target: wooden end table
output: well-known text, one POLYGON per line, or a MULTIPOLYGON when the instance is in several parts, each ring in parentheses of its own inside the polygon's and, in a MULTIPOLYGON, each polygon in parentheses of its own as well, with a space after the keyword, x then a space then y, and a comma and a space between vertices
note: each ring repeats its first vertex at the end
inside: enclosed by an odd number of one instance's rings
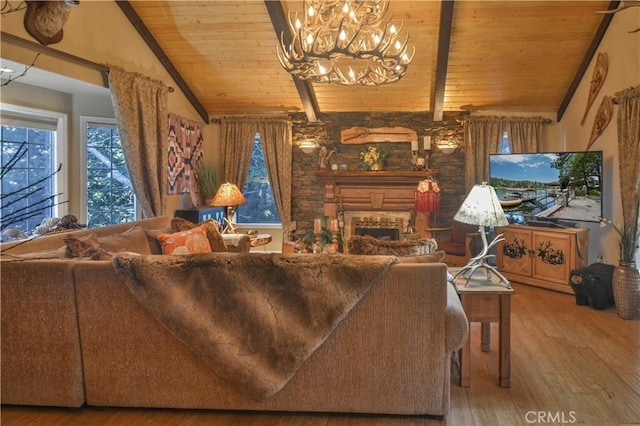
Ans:
MULTIPOLYGON (((454 282, 456 290, 461 300, 462 305, 469 322, 481 322, 481 347, 483 352, 490 352, 490 322, 497 322, 499 326, 499 385, 506 388, 510 387, 510 313, 511 297, 515 291, 499 283, 499 279, 493 273, 488 280, 486 271, 479 270, 467 281, 466 277, 458 277, 454 282)), ((469 387, 471 382, 470 349, 470 335, 465 344, 460 350, 460 386, 469 387)), ((450 273, 455 274, 459 268, 449 268, 450 273)))

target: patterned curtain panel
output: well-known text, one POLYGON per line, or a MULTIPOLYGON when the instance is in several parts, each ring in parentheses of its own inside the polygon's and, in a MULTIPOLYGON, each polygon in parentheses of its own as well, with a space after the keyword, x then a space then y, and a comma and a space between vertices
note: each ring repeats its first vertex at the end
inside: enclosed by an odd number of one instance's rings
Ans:
POLYGON ((291 221, 291 182, 292 160, 292 125, 290 121, 282 120, 264 120, 258 123, 258 131, 261 137, 267 170, 271 186, 282 224, 284 230, 288 229, 291 221))
POLYGON ((203 156, 203 139, 201 126, 198 122, 184 118, 174 114, 168 114, 169 129, 168 146, 168 165, 167 169, 168 175, 168 194, 176 194, 190 192, 192 188, 197 191, 197 183, 195 179, 195 172, 203 156))
POLYGON ((163 82, 150 79, 138 73, 129 73, 118 67, 109 67, 109 85, 120 137, 125 155, 125 160, 136 196, 144 217, 152 217, 164 215, 166 210, 167 176, 167 138, 168 130, 167 111, 168 89, 163 82))
POLYGON ((539 143, 542 139, 543 129, 543 125, 550 121, 540 117, 510 117, 504 119, 506 129, 509 141, 511 153, 539 152, 539 143))
POLYGON ((467 193, 475 184, 479 184, 484 181, 488 181, 489 175, 489 154, 499 153, 499 150, 502 138, 502 129, 503 125, 501 117, 485 116, 477 116, 473 117, 468 117, 465 121, 464 144, 465 142, 465 186, 467 193))
POLYGON ((222 153, 224 161, 223 170, 223 182, 235 183, 239 188, 243 188, 247 178, 255 136, 258 131, 257 127, 258 123, 256 119, 238 118, 221 119, 221 131, 222 153))
POLYGON ((638 226, 640 198, 640 85, 615 93, 616 99, 619 106, 617 119, 618 139, 618 154, 621 196, 624 221, 634 231, 638 226))

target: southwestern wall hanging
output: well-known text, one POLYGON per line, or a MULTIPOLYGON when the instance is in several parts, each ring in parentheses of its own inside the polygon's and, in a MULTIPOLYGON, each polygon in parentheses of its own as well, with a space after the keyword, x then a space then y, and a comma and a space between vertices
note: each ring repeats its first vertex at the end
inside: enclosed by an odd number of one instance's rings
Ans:
POLYGON ((195 180, 195 171, 203 156, 203 139, 201 125, 197 122, 170 113, 168 116, 169 123, 168 166, 168 194, 176 194, 188 192, 192 190, 197 191, 197 183, 195 180))
POLYGON ((586 108, 580 124, 583 125, 586 119, 587 115, 599 92, 603 85, 608 73, 608 58, 606 53, 599 52, 598 53, 591 80, 586 108))

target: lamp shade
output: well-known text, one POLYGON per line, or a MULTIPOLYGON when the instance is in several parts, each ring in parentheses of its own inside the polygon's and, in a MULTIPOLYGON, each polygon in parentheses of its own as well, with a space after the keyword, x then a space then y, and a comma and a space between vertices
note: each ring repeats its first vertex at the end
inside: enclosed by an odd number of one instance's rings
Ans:
POLYGON ((415 207, 417 212, 424 213, 429 213, 438 212, 440 209, 440 189, 437 183, 430 179, 426 179, 419 182, 415 195, 415 207))
POLYGON ((222 184, 218 190, 211 204, 213 206, 234 206, 239 205, 246 204, 246 200, 239 189, 235 184, 226 182, 222 184))
POLYGON ((508 226, 508 221, 500 204, 499 199, 493 187, 483 183, 484 184, 474 186, 464 201, 454 217, 456 221, 469 224, 484 226, 508 226))

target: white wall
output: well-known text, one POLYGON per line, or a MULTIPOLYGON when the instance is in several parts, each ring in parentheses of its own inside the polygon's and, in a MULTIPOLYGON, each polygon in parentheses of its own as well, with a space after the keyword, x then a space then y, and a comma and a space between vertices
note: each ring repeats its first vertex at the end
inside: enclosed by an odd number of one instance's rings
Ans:
MULTIPOLYGON (((640 13, 636 7, 616 13, 597 51, 607 53, 609 65, 608 75, 602 88, 590 109, 584 124, 580 125, 586 106, 595 56, 559 124, 558 149, 575 150, 582 150, 586 149, 597 110, 604 96, 615 96, 616 92, 640 84, 640 33, 631 33, 627 32, 640 27, 640 13)), ((617 114, 618 110, 616 106, 611 122, 590 149, 603 151, 604 163, 604 200, 604 215, 615 222, 622 223, 622 212, 619 181, 617 138, 617 114)), ((593 263, 600 254, 606 262, 617 265, 619 256, 616 235, 610 227, 602 228, 597 224, 584 222, 578 225, 590 229, 589 263, 593 263)), ((636 261, 640 263, 640 253, 636 261)))
MULTIPOLYGON (((77 7, 73 8, 64 29, 64 36, 61 42, 50 47, 102 65, 118 65, 131 72, 139 72, 151 78, 161 80, 176 90, 169 94, 168 111, 202 123, 198 114, 114 1, 84 1, 77 7)), ((65 102, 65 94, 58 92, 41 94, 32 86, 20 85, 16 82, 2 88, 1 94, 3 101, 45 109, 50 105, 53 110, 69 113, 70 119, 68 162, 69 172, 78 173, 80 152, 77 148, 79 141, 79 115, 114 117, 108 92, 103 96, 73 98, 70 94, 65 102)), ((41 53, 35 67, 102 87, 106 84, 104 74, 100 71, 41 53)), ((1 43, 1 54, 3 58, 25 64, 31 64, 37 52, 27 48, 15 45, 2 38, 1 43)), ((2 31, 29 40, 34 40, 23 28, 23 12, 2 15, 2 31)), ((205 158, 217 166, 219 161, 213 148, 219 137, 208 123, 203 123, 204 149, 205 158)), ((71 188, 70 213, 81 217, 77 195, 81 189, 76 185, 71 188)), ((180 206, 180 196, 168 196, 166 213, 170 215, 180 206)), ((78 182, 78 178, 71 176, 71 182, 78 182)), ((11 1, 14 6, 21 2, 11 1)))

